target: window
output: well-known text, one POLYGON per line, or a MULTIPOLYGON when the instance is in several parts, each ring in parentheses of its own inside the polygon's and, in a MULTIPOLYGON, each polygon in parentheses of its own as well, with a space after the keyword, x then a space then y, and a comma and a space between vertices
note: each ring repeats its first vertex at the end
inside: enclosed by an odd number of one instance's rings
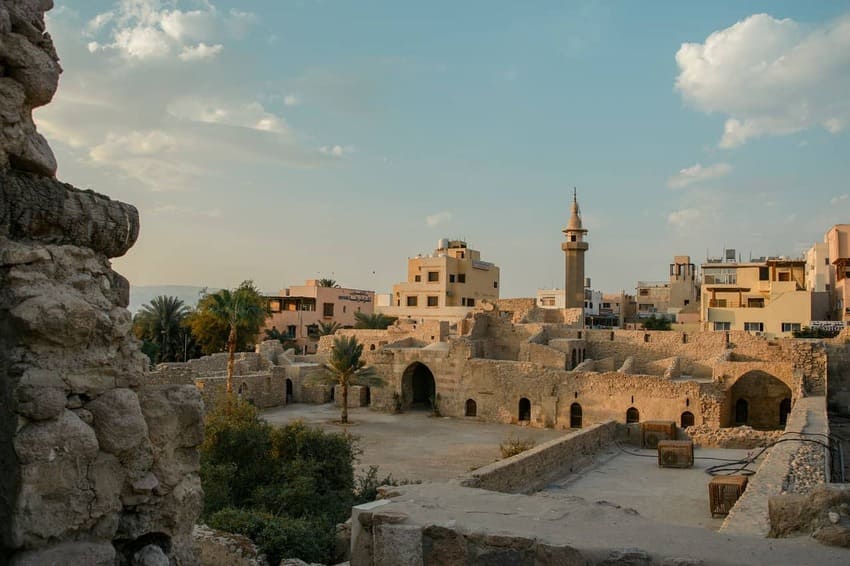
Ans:
POLYGON ((747 308, 764 308, 764 298, 747 298, 747 308))
POLYGON ((759 280, 761 281, 765 281, 769 280, 769 268, 765 266, 766 267, 759 267, 759 280))
POLYGON ((332 303, 323 303, 323 317, 333 317, 334 315, 334 304, 332 303))
POLYGON ((731 323, 729 322, 714 322, 714 331, 727 331, 731 330, 731 323))
POLYGON ((475 305, 475 299, 471 298, 467 298, 466 302, 466 306, 470 307, 474 307, 475 305))
POLYGON ((462 306, 466 306, 466 298, 464 297, 462 297, 462 306))
POLYGON ((415 275, 414 280, 414 282, 421 282, 421 275, 415 275))
POLYGON ((464 283, 466 282, 466 278, 464 273, 463 275, 462 273, 457 275, 457 282, 460 283, 464 283))
POLYGON ((829 258, 827 257, 825 258, 824 259, 824 264, 828 266, 829 264, 829 258))
POLYGON ((640 289, 640 293, 639 291, 640 296, 648 296, 649 294, 649 290, 647 289, 640 289))
POLYGON ((439 272, 435 271, 429 271, 428 274, 428 282, 438 282, 439 280, 439 272))
POLYGON ((428 296, 427 299, 427 306, 430 307, 437 307, 438 305, 438 297, 436 296, 428 296))
POLYGON ((744 322, 744 330, 751 332, 763 332, 764 326, 762 322, 744 322))
POLYGON ((494 288, 498 288, 498 281, 494 281, 493 286, 494 288))
POLYGON ((455 275, 453 274, 449 274, 449 283, 455 283, 455 275))
POLYGON ((688 306, 690 304, 690 300, 686 299, 685 301, 684 299, 684 306, 688 306))
POLYGON ((407 306, 410 307, 416 307, 417 305, 417 296, 407 296, 406 301, 407 306))
POLYGON ((576 242, 577 240, 577 236, 575 235, 570 235, 570 241, 572 242, 576 242))
POLYGON ((801 331, 801 323, 787 323, 783 322, 781 325, 781 330, 784 334, 786 332, 801 331))
POLYGON ((288 325, 287 328, 287 336, 290 338, 294 338, 296 334, 296 326, 294 325, 288 325))
POLYGON ((342 310, 343 313, 346 313, 346 307, 347 306, 343 305, 342 310))
POLYGON ((790 281, 790 273, 788 272, 780 272, 778 275, 778 281, 782 282, 786 282, 790 281))

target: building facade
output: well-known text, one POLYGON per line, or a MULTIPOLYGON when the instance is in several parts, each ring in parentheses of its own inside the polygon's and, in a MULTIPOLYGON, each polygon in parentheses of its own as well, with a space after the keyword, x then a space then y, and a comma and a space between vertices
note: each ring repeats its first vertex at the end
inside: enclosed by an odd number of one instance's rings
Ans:
POLYGON ((499 298, 500 274, 497 265, 482 260, 480 252, 469 247, 465 241, 441 239, 433 254, 425 256, 420 255, 408 259, 407 280, 393 286, 388 306, 381 306, 378 310, 385 314, 402 318, 457 321, 485 301, 495 303, 499 298))
POLYGON ((834 280, 834 287, 832 291, 832 308, 830 314, 832 320, 850 322, 850 224, 839 224, 832 227, 826 234, 824 239, 827 246, 827 260, 831 266, 831 276, 834 280))
POLYGON ((682 311, 696 311, 699 294, 696 269, 689 256, 685 255, 676 255, 669 267, 669 281, 638 281, 636 290, 637 314, 638 318, 646 318, 652 316, 674 318, 682 311))
POLYGON ((806 261, 802 259, 774 258, 762 258, 748 262, 710 260, 702 265, 701 320, 704 329, 719 331, 742 330, 769 336, 789 335, 793 331, 809 325, 812 320, 820 320, 827 314, 828 304, 826 293, 816 293, 806 287, 806 261))
POLYGON ((275 328, 295 342, 301 351, 313 352, 316 346, 318 322, 337 323, 343 327, 352 327, 355 323, 355 312, 374 313, 375 295, 374 291, 336 287, 324 287, 319 285, 317 280, 307 280, 304 285, 292 286, 280 291, 279 295, 267 297, 271 314, 267 319, 265 329, 275 328))

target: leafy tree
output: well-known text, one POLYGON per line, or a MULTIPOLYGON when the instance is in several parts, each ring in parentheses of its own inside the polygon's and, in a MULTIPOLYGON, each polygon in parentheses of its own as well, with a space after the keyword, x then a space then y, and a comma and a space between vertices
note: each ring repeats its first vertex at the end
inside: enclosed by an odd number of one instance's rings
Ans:
POLYGON ((177 361, 185 354, 185 332, 180 325, 190 310, 178 297, 161 295, 156 297, 148 304, 143 306, 135 316, 133 322, 133 331, 136 337, 149 344, 144 350, 154 363, 177 361))
POLYGON ((225 348, 228 353, 227 378, 226 389, 229 396, 232 392, 232 380, 235 352, 246 347, 248 341, 257 335, 268 314, 268 304, 251 281, 244 281, 240 286, 232 290, 225 289, 205 296, 200 300, 196 311, 189 316, 187 321, 195 338, 200 344, 205 353, 214 353, 225 348))
POLYGON ((366 367, 365 361, 361 359, 363 347, 353 336, 338 336, 334 340, 329 362, 322 364, 321 370, 315 375, 316 378, 340 385, 342 390, 342 404, 340 421, 348 424, 348 389, 350 385, 382 386, 384 382, 371 367, 366 367))
POLYGON ((320 287, 324 287, 339 288, 340 286, 337 281, 331 278, 321 278, 317 280, 317 285, 320 287))
POLYGON ((328 322, 318 321, 317 326, 316 336, 318 337, 335 334, 337 330, 338 330, 342 327, 338 322, 332 321, 328 322))
POLYGON ((284 333, 280 331, 274 326, 270 329, 265 329, 264 332, 266 340, 277 340, 283 345, 285 350, 292 348, 297 348, 297 344, 288 333, 284 333))
POLYGON ((670 320, 664 317, 660 317, 656 318, 655 315, 651 315, 650 317, 644 320, 643 325, 644 330, 656 330, 667 331, 671 330, 671 324, 670 320))
POLYGON ((354 329, 385 329, 396 321, 398 317, 387 316, 380 313, 367 314, 359 311, 354 313, 355 321, 354 329))

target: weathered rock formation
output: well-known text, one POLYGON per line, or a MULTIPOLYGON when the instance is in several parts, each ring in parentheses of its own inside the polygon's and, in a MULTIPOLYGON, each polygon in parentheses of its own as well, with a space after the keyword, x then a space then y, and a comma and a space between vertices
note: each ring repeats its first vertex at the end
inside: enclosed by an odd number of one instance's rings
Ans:
POLYGON ((202 403, 196 387, 180 385, 145 385, 146 360, 130 333, 131 317, 127 310, 129 282, 111 269, 109 258, 123 255, 135 242, 140 224, 136 208, 90 191, 82 191, 53 179, 57 165, 45 140, 35 130, 30 111, 50 101, 56 89, 60 67, 52 42, 44 27, 44 12, 52 7, 52 0, 0 0, 0 564, 143 564, 194 564, 190 534, 202 504, 197 447, 203 439, 202 403))

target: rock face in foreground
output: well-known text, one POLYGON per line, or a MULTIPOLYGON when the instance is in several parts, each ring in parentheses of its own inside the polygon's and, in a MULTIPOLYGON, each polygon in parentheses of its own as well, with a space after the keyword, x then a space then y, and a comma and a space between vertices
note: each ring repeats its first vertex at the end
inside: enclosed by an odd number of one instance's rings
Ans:
POLYGON ((195 564, 190 532, 202 506, 197 446, 203 441, 202 403, 196 387, 183 385, 146 385, 147 360, 131 333, 127 280, 111 269, 109 258, 123 255, 137 239, 139 223, 137 209, 90 191, 82 191, 53 179, 56 164, 47 143, 34 130, 30 109, 48 102, 55 91, 60 68, 52 43, 44 28, 43 13, 53 5, 51 0, 0 0, 0 564, 195 564))

